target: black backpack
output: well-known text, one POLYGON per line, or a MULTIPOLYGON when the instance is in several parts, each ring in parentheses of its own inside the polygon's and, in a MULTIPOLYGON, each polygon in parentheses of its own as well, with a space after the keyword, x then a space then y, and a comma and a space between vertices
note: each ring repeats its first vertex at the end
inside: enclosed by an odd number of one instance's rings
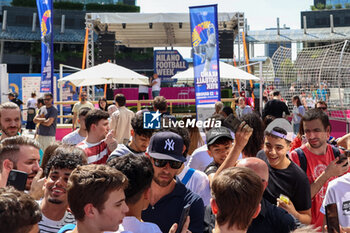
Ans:
MULTIPOLYGON (((305 173, 306 173, 307 169, 307 160, 304 152, 300 147, 293 150, 297 152, 300 164, 300 166, 305 173)), ((336 158, 340 156, 340 151, 337 147, 333 146, 331 146, 333 151, 334 157, 336 158)))

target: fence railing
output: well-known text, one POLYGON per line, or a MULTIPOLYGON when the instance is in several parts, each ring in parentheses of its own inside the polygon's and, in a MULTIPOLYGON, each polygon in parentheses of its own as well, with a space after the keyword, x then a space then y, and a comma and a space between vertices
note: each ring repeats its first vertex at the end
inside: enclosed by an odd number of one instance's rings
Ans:
MULTIPOLYGON (((192 112, 174 112, 174 106, 179 105, 183 106, 185 109, 186 105, 184 104, 195 104, 195 99, 167 99, 168 107, 170 114, 183 115, 196 115, 196 113, 192 112)), ((135 105, 136 105, 137 109, 137 111, 141 110, 144 107, 149 107, 153 104, 153 100, 127 100, 126 102, 126 106, 135 105)), ((62 110, 63 109, 63 105, 72 105, 79 101, 56 101, 58 102, 54 102, 54 103, 58 108, 62 110)), ((63 123, 63 119, 67 118, 73 118, 73 115, 69 114, 70 115, 63 115, 63 111, 61 111, 61 114, 57 117, 61 119, 60 123, 62 124, 63 123)), ((230 103, 234 100, 231 98, 224 98, 220 100, 222 101, 220 102, 230 102, 230 103)), ((89 101, 94 104, 98 104, 98 101, 89 101)), ((108 101, 108 104, 112 104, 114 102, 112 101, 108 101)), ((212 110, 215 111, 215 109, 212 110)))

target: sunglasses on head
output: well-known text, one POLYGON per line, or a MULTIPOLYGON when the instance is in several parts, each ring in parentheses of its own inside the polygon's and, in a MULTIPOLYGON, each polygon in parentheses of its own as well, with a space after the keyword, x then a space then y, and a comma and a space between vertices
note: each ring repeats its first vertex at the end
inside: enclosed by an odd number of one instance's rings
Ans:
POLYGON ((154 165, 157 167, 165 167, 168 162, 170 166, 173 169, 178 169, 182 166, 183 162, 178 161, 168 160, 158 159, 152 158, 154 162, 154 165))
POLYGON ((327 110, 327 107, 317 107, 317 109, 323 110, 327 110))

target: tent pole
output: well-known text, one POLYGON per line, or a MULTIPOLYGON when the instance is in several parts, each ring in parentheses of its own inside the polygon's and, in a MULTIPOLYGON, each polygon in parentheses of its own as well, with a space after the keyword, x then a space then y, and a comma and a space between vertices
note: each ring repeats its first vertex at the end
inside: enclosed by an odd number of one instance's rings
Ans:
MULTIPOLYGON (((242 39, 244 50, 245 57, 247 66, 247 70, 251 75, 251 71, 249 63, 249 55, 247 50, 247 46, 245 38, 245 34, 243 30, 242 35, 242 39)), ((252 91, 253 104, 254 106, 255 101, 254 101, 255 99, 254 94, 252 91)), ((250 86, 252 90, 253 88, 253 83, 251 79, 250 81, 250 86)))

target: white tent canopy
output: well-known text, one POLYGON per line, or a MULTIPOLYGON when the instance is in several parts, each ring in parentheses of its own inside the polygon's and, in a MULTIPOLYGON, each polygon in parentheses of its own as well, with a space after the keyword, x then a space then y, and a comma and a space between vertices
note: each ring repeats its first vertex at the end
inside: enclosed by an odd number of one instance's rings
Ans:
MULTIPOLYGON (((219 65, 220 69, 220 81, 222 82, 233 81, 237 79, 242 80, 252 80, 257 81, 261 80, 257 77, 240 69, 226 63, 220 61, 219 65)), ((179 72, 171 78, 173 79, 177 79, 177 83, 193 83, 194 81, 194 71, 193 66, 185 71, 181 72, 179 72)))
POLYGON ((91 67, 87 69, 76 72, 63 78, 58 80, 60 82, 64 82, 69 81, 76 86, 89 86, 105 84, 126 84, 145 85, 149 85, 149 79, 146 77, 126 68, 112 63, 107 62, 102 64, 91 67))
MULTIPOLYGON (((114 32, 118 44, 122 44, 128 47, 135 47, 139 48, 146 47, 164 47, 168 46, 179 47, 191 47, 190 20, 189 13, 86 13, 86 22, 92 24, 96 32, 99 33, 105 31, 114 32)), ((233 31, 236 35, 237 32, 238 18, 244 18, 244 14, 239 12, 233 12, 231 13, 218 13, 218 26, 219 30, 233 31)))

